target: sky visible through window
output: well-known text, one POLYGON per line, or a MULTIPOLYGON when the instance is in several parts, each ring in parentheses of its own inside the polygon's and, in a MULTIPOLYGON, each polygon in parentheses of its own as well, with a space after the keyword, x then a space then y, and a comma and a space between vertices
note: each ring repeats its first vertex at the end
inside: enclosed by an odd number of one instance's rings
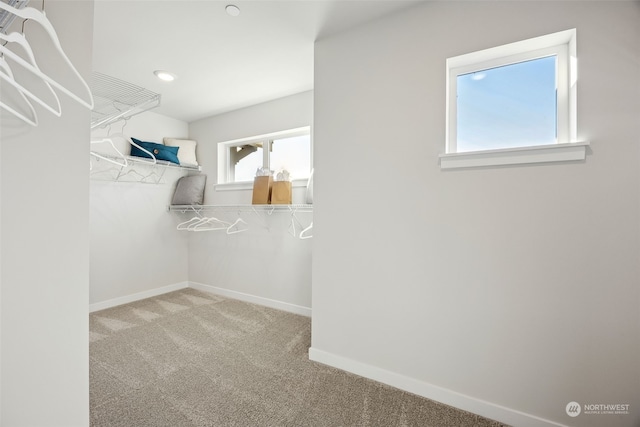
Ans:
POLYGON ((556 143, 557 125, 556 102, 556 55, 461 75, 457 77, 457 152, 461 152, 514 147, 531 146, 556 143))
MULTIPOLYGON (((256 175, 256 169, 263 167, 263 151, 261 147, 258 147, 256 151, 243 158, 235 165, 233 165, 235 174, 235 182, 253 181, 253 180, 256 175)), ((236 149, 236 147, 232 147, 231 149, 236 149)))
POLYGON ((276 173, 284 169, 288 171, 292 179, 309 178, 311 167, 310 135, 302 135, 276 140, 273 143, 270 159, 270 166, 276 173))

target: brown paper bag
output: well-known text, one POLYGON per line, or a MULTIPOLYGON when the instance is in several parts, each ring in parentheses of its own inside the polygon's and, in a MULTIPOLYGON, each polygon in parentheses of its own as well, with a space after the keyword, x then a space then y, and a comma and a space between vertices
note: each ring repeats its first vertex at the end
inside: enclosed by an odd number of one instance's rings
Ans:
POLYGON ((258 176, 260 177, 255 177, 254 181, 252 199, 252 204, 269 204, 271 200, 272 186, 273 180, 272 176, 258 176))
POLYGON ((290 181, 274 181, 272 185, 271 204, 292 204, 292 187, 290 181))

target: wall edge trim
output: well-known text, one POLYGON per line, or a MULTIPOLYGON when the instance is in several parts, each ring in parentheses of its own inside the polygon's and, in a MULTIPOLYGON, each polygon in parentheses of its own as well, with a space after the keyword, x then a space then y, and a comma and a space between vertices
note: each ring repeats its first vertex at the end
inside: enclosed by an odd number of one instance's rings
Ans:
POLYGON ((312 308, 311 308, 271 299, 223 288, 196 282, 189 281, 189 287, 200 291, 207 292, 226 297, 260 305, 288 312, 300 315, 307 317, 311 317, 312 308))
POLYGON ((429 383, 338 355, 312 347, 309 350, 309 359, 313 361, 343 370, 429 399, 497 421, 511 425, 523 427, 568 427, 562 424, 467 395, 429 383))
POLYGON ((187 288, 189 283, 185 281, 145 291, 119 297, 89 305, 89 311, 90 313, 141 300, 153 297, 167 293, 187 288))

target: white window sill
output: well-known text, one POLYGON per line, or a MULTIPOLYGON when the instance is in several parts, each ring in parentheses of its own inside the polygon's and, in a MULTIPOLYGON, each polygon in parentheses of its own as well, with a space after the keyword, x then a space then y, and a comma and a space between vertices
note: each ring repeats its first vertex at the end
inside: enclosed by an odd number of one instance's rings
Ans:
MULTIPOLYGON (((224 183, 214 184, 215 191, 234 191, 253 190, 253 181, 247 181, 245 182, 224 183)), ((308 177, 303 179, 294 179, 292 182, 292 188, 306 188, 308 180, 308 177)))
POLYGON ((580 142, 524 147, 457 153, 448 153, 440 155, 440 165, 441 169, 449 169, 479 167, 526 164, 560 162, 585 160, 586 156, 586 149, 589 145, 589 142, 580 142))

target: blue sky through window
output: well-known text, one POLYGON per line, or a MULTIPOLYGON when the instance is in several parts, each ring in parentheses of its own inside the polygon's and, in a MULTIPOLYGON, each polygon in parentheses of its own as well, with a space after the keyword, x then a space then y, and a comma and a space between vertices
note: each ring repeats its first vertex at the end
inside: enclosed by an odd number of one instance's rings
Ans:
POLYGON ((556 143, 557 118, 556 109, 556 55, 457 76, 457 152, 551 144, 556 143))

